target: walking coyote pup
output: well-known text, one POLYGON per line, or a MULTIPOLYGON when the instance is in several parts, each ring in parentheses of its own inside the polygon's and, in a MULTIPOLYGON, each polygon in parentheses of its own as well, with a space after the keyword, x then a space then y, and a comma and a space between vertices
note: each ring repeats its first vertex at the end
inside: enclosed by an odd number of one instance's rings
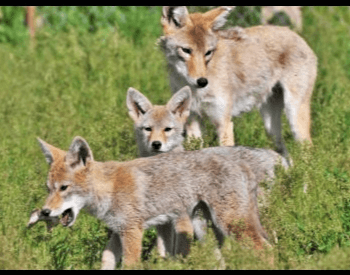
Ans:
POLYGON ((80 211, 83 207, 97 218, 104 221, 114 233, 103 254, 102 268, 114 268, 117 261, 124 255, 124 264, 130 265, 138 261, 141 255, 142 235, 143 229, 153 225, 159 225, 172 221, 177 233, 191 236, 193 231, 192 225, 182 221, 192 219, 196 209, 201 208, 206 217, 212 221, 215 234, 221 245, 225 236, 234 232, 238 239, 244 236, 251 237, 256 249, 261 249, 267 240, 267 236, 260 223, 257 205, 257 192, 258 182, 265 174, 263 164, 265 158, 280 160, 280 156, 271 150, 255 149, 248 149, 244 147, 216 147, 195 151, 160 154, 156 156, 124 162, 98 162, 94 160, 92 152, 87 142, 82 137, 75 137, 68 151, 66 152, 38 139, 46 160, 50 165, 47 182, 49 194, 40 214, 50 219, 60 217, 60 222, 65 226, 73 226, 80 211), (245 226, 235 226, 238 222, 245 226))
POLYGON ((259 108, 267 132, 275 141, 278 151, 287 157, 287 151, 283 141, 281 130, 281 112, 284 107, 294 138, 300 141, 306 140, 311 143, 310 128, 310 100, 317 73, 317 58, 304 39, 287 27, 269 26, 258 26, 247 28, 236 27, 225 30, 219 30, 225 24, 227 15, 234 7, 220 7, 209 11, 203 14, 197 13, 189 14, 185 6, 164 6, 162 13, 161 22, 164 34, 159 40, 159 44, 164 52, 168 63, 171 87, 174 92, 187 85, 191 87, 192 95, 191 112, 186 130, 189 136, 201 137, 201 132, 198 120, 202 113, 206 114, 215 126, 219 137, 220 145, 234 146, 233 127, 231 118, 252 110, 253 106, 259 108))

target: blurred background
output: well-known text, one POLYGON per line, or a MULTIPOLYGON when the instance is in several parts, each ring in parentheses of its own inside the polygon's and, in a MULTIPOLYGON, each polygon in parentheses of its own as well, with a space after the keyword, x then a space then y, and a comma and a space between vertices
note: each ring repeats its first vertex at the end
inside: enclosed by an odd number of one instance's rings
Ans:
MULTIPOLYGON (((58 6, 18 7, 4 6, 0 8, 0 42, 6 42, 14 44, 24 43, 29 38, 30 34, 27 28, 35 30, 32 35, 37 31, 45 30, 51 33, 66 32, 73 27, 79 34, 90 33, 95 33, 101 30, 113 31, 117 27, 124 35, 132 37, 136 40, 139 31, 146 29, 151 35, 156 34, 157 28, 147 28, 145 22, 149 23, 149 16, 150 14, 159 12, 159 7, 149 6, 139 7, 115 6, 103 7, 71 6, 67 7, 63 6, 58 6), (127 17, 132 17, 137 15, 137 20, 131 20, 127 17)), ((237 25, 245 27, 256 25, 267 22, 276 25, 287 25, 291 26, 295 24, 286 11, 279 9, 274 10, 265 21, 262 17, 262 11, 266 7, 254 6, 245 6, 243 7, 237 7, 234 12, 230 15, 227 26, 237 25)), ((188 8, 190 12, 204 12, 216 7, 214 6, 192 6, 188 8)), ((42 33, 39 32, 39 38, 42 33)))

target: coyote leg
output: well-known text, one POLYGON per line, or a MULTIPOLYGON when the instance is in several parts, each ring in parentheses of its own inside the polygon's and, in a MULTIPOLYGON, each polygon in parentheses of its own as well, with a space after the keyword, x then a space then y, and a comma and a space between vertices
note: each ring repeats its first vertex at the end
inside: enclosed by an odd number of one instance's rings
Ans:
POLYGON ((102 255, 102 265, 101 269, 104 270, 111 270, 115 269, 116 265, 116 263, 120 261, 122 253, 122 246, 119 234, 112 232, 111 237, 102 255))
POLYGON ((141 257, 142 243, 142 229, 137 226, 133 226, 126 229, 121 233, 121 237, 123 249, 124 262, 124 266, 131 266, 139 261, 141 257))
POLYGON ((310 89, 305 96, 301 99, 292 97, 297 91, 294 86, 290 85, 287 88, 285 85, 285 101, 286 115, 290 125, 294 138, 299 141, 304 141, 306 140, 312 144, 311 136, 310 131, 310 124, 311 119, 310 112, 310 98, 307 94, 311 94, 313 86, 312 84, 310 89))
POLYGON ((190 250, 190 244, 193 237, 193 227, 190 219, 189 216, 184 216, 179 218, 176 222, 175 229, 177 234, 176 235, 175 250, 175 254, 180 254, 184 256, 188 255, 188 254, 190 250))
POLYGON ((174 236, 175 232, 174 231, 173 224, 170 222, 167 223, 162 225, 157 226, 157 235, 158 233, 157 241, 157 245, 158 251, 161 257, 165 257, 167 253, 171 255, 173 255, 174 247, 174 236))
POLYGON ((280 86, 277 87, 273 88, 274 92, 272 96, 264 103, 262 105, 260 109, 260 113, 263 119, 265 128, 267 133, 271 136, 275 143, 277 148, 277 151, 287 158, 288 153, 283 141, 282 134, 282 124, 281 119, 282 111, 284 106, 283 97, 283 93, 280 86))
POLYGON ((224 121, 217 123, 216 123, 218 135, 219 137, 220 146, 234 146, 234 140, 233 127, 233 123, 230 116, 227 116, 224 121))

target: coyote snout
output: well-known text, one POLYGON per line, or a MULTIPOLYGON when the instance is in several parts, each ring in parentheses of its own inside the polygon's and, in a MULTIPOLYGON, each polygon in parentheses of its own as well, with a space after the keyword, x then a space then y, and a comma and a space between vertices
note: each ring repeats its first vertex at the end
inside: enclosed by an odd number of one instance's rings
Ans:
POLYGON ((205 78, 201 77, 202 78, 197 79, 197 83, 198 87, 203 88, 206 86, 207 86, 208 82, 209 81, 205 78))
POLYGON ((162 144, 160 141, 155 141, 153 142, 152 143, 152 148, 155 150, 153 151, 157 151, 161 148, 162 144))

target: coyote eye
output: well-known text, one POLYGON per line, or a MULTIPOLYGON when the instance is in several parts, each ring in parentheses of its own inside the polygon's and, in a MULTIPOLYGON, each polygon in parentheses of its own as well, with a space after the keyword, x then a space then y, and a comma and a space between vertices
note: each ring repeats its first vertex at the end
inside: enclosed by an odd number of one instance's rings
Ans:
POLYGON ((213 50, 208 50, 205 54, 205 56, 208 56, 212 54, 213 50))
POLYGON ((63 191, 67 189, 68 185, 63 185, 60 187, 60 191, 63 191))
POLYGON ((144 129, 147 131, 151 131, 152 130, 151 127, 145 127, 144 129))
POLYGON ((183 52, 188 53, 186 54, 191 54, 192 50, 188 48, 181 48, 183 52))
POLYGON ((172 128, 168 127, 167 127, 163 130, 166 132, 168 132, 172 130, 172 128))

